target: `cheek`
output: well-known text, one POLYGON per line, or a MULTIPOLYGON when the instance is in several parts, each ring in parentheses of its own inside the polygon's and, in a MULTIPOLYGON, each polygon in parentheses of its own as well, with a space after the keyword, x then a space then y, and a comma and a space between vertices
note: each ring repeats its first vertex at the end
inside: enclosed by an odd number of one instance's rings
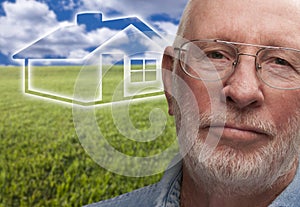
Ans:
POLYGON ((184 73, 181 69, 177 68, 176 73, 177 77, 183 81, 186 85, 187 90, 180 87, 179 91, 178 91, 181 95, 184 100, 185 98, 185 102, 190 101, 189 99, 194 99, 197 103, 199 111, 199 113, 208 112, 210 108, 210 96, 206 87, 204 83, 200 80, 195 79, 190 77, 184 73))
POLYGON ((295 118, 299 120, 300 119, 299 114, 300 116, 300 91, 281 91, 282 94, 278 95, 274 94, 268 95, 270 96, 265 97, 265 105, 267 109, 271 115, 271 117, 278 128, 286 128, 290 119, 295 118))
POLYGON ((197 102, 200 115, 201 114, 205 113, 207 114, 211 114, 214 110, 214 112, 218 111, 222 108, 226 109, 226 105, 224 103, 226 102, 222 102, 222 97, 221 93, 222 89, 216 84, 212 84, 204 83, 200 81, 199 80, 196 84, 194 81, 191 81, 189 85, 190 89, 192 90, 197 102))
POLYGON ((182 100, 189 105, 191 105, 187 102, 191 102, 195 100, 197 105, 197 109, 192 110, 201 114, 210 114, 214 112, 224 112, 226 109, 225 99, 222 95, 223 84, 222 81, 210 82, 203 82, 200 80, 195 79, 188 76, 180 70, 177 70, 177 75, 184 83, 188 87, 179 87, 178 91, 177 91, 180 95, 182 100))

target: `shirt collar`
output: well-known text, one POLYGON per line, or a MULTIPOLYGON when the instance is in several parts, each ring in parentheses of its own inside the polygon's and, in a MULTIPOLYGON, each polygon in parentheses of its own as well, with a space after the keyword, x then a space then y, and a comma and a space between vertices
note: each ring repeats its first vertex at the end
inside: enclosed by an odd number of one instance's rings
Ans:
POLYGON ((166 198, 165 207, 179 207, 180 205, 180 192, 181 188, 182 174, 182 170, 180 170, 180 171, 175 178, 174 181, 171 186, 170 190, 167 195, 166 198))
MULTIPOLYGON (((166 172, 161 182, 161 184, 168 190, 164 190, 164 196, 163 203, 160 203, 160 206, 167 207, 180 207, 180 194, 182 178, 182 161, 180 161, 176 164, 166 172)), ((300 195, 300 171, 299 167, 300 163, 300 158, 295 176, 290 184, 286 188, 268 207, 299 207, 300 195)))
POLYGON ((161 180, 158 184, 159 191, 160 191, 155 203, 156 203, 155 207, 179 207, 180 205, 180 194, 182 175, 182 159, 180 155, 181 154, 177 154, 170 164, 168 168, 165 172, 163 177, 161 180))
POLYGON ((269 207, 297 207, 299 206, 300 196, 300 172, 299 168, 300 162, 300 158, 299 161, 296 173, 292 181, 285 189, 272 203, 269 207))

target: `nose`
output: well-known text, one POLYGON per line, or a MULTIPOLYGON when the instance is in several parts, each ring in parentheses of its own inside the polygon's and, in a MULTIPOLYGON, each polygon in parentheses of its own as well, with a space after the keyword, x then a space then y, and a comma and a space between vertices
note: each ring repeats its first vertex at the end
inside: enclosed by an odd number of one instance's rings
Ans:
POLYGON ((242 54, 241 55, 238 62, 235 66, 235 70, 233 74, 225 81, 223 91, 227 102, 229 102, 237 107, 241 109, 249 107, 253 108, 262 105, 264 99, 264 95, 261 89, 262 85, 256 74, 255 63, 253 59, 254 55, 242 54))

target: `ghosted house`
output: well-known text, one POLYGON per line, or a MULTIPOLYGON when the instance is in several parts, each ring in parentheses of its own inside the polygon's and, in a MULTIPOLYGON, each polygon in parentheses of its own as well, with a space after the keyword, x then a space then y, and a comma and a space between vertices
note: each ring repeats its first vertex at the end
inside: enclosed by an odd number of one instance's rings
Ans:
POLYGON ((13 59, 20 59, 24 60, 24 87, 26 93, 65 102, 87 105, 100 104, 129 99, 159 95, 162 93, 161 69, 161 63, 162 53, 166 42, 162 37, 143 21, 136 17, 129 17, 103 21, 101 13, 79 13, 76 17, 76 24, 62 27, 41 38, 32 44, 13 55, 13 59), (45 77, 52 73, 59 74, 61 69, 61 79, 53 79, 45 77), (66 73, 66 70, 73 70, 73 77, 72 81, 66 81, 71 79, 71 73, 66 73), (60 88, 68 88, 64 91, 60 88))

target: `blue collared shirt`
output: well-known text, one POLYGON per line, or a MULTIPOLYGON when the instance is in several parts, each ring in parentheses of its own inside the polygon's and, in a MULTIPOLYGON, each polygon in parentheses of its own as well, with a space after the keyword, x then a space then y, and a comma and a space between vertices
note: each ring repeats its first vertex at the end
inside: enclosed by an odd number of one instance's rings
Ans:
MULTIPOLYGON (((166 171, 161 181, 157 183, 114 198, 96 203, 85 206, 88 207, 180 207, 180 192, 182 176, 182 162, 179 162, 171 168, 166 171)), ((298 166, 296 174, 293 180, 287 187, 268 207, 300 207, 300 171, 298 166)))

